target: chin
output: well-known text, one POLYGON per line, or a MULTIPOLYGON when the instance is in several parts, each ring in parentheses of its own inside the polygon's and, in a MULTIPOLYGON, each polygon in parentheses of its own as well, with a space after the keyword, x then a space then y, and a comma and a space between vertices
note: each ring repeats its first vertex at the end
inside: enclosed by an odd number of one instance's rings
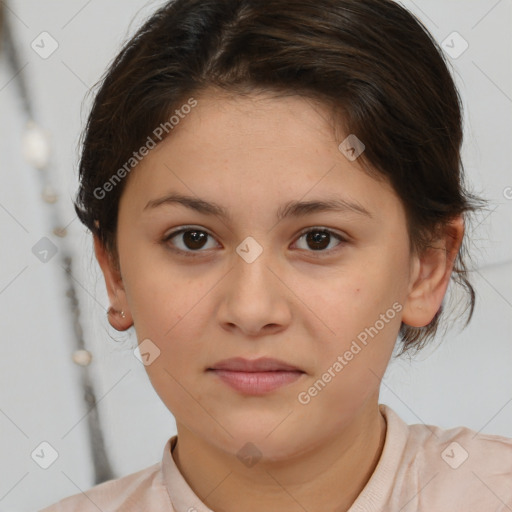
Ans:
POLYGON ((235 455, 241 460, 247 457, 256 459, 260 462, 266 462, 273 463, 281 461, 286 461, 303 450, 303 445, 300 440, 295 440, 292 432, 283 425, 276 429, 276 425, 278 425, 282 418, 276 419, 274 417, 273 421, 267 422, 258 422, 260 427, 253 422, 244 421, 237 424, 231 423, 232 424, 222 423, 233 437, 223 432, 221 439, 214 440, 210 438, 211 442, 218 445, 222 449, 230 454, 235 455))

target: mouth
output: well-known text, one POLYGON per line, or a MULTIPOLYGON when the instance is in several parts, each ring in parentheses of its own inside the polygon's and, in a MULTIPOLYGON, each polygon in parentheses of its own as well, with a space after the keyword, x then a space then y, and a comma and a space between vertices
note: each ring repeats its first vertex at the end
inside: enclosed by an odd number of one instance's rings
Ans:
POLYGON ((242 358, 232 358, 226 360, 220 361, 206 370, 218 377, 221 381, 242 394, 255 395, 260 395, 268 393, 296 381, 306 373, 297 367, 276 359, 268 358, 261 358, 254 360, 249 360, 242 358))
POLYGON ((263 357, 253 360, 237 357, 219 361, 206 370, 223 370, 243 372, 262 372, 285 371, 295 371, 304 373, 301 369, 277 359, 263 357))

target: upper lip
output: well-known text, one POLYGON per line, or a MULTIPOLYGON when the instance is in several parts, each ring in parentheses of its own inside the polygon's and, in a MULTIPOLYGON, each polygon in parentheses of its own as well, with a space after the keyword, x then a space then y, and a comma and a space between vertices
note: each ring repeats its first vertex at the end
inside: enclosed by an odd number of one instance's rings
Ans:
POLYGON ((236 357, 219 361, 207 369, 210 370, 227 370, 243 372, 254 372, 277 371, 303 371, 298 368, 283 361, 273 358, 263 357, 252 360, 245 359, 240 357, 236 357))

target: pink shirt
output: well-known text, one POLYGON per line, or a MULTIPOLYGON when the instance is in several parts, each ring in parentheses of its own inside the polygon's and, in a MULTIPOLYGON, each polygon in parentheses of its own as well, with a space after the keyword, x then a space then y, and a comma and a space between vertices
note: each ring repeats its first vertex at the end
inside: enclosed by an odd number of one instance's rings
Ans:
MULTIPOLYGON (((382 454, 377 466, 369 481, 351 507, 349 512, 419 512, 512 512, 512 439, 496 435, 480 434, 466 427, 447 429, 422 424, 408 425, 388 406, 379 404, 387 423, 386 437, 382 454)), ((73 495, 39 512, 115 512, 212 512, 209 508, 197 497, 178 469, 171 454, 178 437, 173 435, 166 443, 161 462, 135 473, 97 485, 84 493, 73 495)))

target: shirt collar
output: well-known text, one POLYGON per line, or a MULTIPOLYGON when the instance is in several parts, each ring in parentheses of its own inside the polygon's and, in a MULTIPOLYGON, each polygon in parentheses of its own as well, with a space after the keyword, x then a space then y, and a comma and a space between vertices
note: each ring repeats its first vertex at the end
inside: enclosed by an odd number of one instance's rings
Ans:
MULTIPOLYGON (((386 422, 386 433, 383 451, 375 469, 368 482, 351 507, 349 512, 367 512, 380 511, 382 504, 386 502, 393 490, 393 481, 398 470, 408 435, 408 426, 390 407, 379 403, 379 408, 386 422)), ((172 456, 172 452, 177 442, 177 434, 168 440, 165 446, 162 462, 162 468, 164 480, 171 501, 176 512, 212 512, 193 491, 179 470, 172 456)))
POLYGON ((179 470, 172 456, 172 452, 177 442, 177 434, 169 439, 165 445, 162 462, 162 468, 164 480, 171 501, 174 508, 175 512, 213 512, 199 498, 193 491, 179 470))

